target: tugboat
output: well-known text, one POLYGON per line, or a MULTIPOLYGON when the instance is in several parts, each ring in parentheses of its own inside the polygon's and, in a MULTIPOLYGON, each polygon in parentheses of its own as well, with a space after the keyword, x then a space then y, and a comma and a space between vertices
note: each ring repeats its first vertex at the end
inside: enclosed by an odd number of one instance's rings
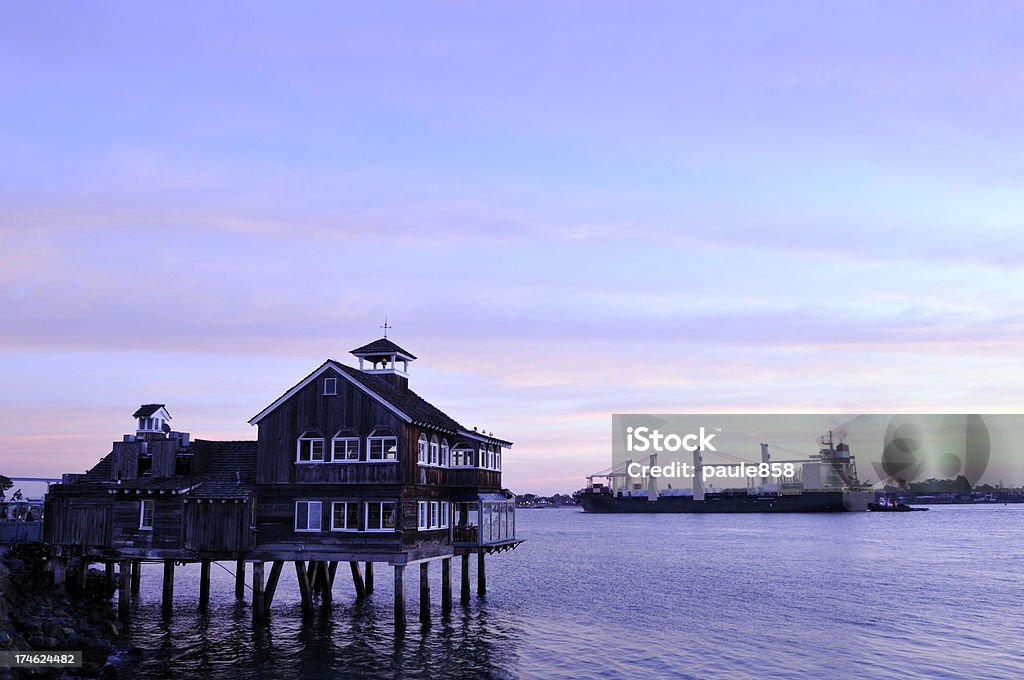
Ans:
POLYGON ((879 499, 883 502, 876 502, 868 503, 867 507, 869 511, 876 512, 904 512, 925 511, 929 508, 915 508, 899 502, 895 499, 885 498, 879 499))
MULTIPOLYGON (((744 461, 727 465, 711 465, 703 463, 700 450, 694 451, 692 489, 674 489, 658 490, 656 478, 652 475, 637 477, 629 474, 633 460, 587 477, 587 487, 573 495, 587 513, 733 513, 856 512, 866 511, 875 499, 869 485, 858 481, 855 459, 845 442, 834 443, 831 431, 818 440, 821 446, 819 453, 800 460, 771 460, 768 444, 761 443, 761 464, 790 464, 793 475, 780 477, 769 483, 767 478, 747 477, 747 489, 705 490, 702 471, 708 467, 740 468, 758 464, 744 461), (594 482, 598 478, 607 480, 603 482, 594 482)), ((652 455, 641 468, 656 466, 656 456, 652 455)))

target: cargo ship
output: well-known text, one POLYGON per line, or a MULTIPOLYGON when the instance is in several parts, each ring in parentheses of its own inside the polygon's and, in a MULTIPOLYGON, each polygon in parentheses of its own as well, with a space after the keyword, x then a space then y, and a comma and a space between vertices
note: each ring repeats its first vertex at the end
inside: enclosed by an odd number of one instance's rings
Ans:
POLYGON ((798 460, 772 460, 769 444, 761 444, 761 463, 785 465, 793 474, 776 477, 746 477, 747 488, 704 489, 703 468, 738 468, 737 472, 759 464, 740 460, 735 463, 705 463, 699 448, 693 455, 692 489, 659 489, 655 475, 633 476, 629 470, 648 470, 658 463, 654 454, 638 466, 629 461, 602 472, 587 477, 587 486, 575 494, 578 503, 587 513, 797 513, 866 511, 875 498, 870 486, 858 480, 855 459, 846 443, 835 443, 830 432, 819 439, 820 451, 798 460))

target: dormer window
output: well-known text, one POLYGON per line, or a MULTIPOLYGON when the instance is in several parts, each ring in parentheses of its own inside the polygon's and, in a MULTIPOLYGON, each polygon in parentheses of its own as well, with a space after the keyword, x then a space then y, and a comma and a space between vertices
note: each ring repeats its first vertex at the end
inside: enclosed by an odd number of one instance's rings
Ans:
POLYGON ((337 378, 329 377, 324 379, 323 390, 323 395, 331 396, 337 395, 337 378))
POLYGON ((429 459, 429 464, 433 466, 439 465, 440 452, 438 439, 435 435, 431 440, 430 444, 429 459))
POLYGON ((417 462, 424 465, 428 463, 428 442, 426 437, 424 434, 420 434, 418 441, 418 453, 417 462))
POLYGON ((367 461, 372 462, 392 462, 398 460, 398 438, 392 434, 388 430, 378 429, 373 431, 367 439, 367 461))
POLYGON ((319 463, 324 462, 325 442, 325 438, 318 433, 307 431, 302 434, 297 442, 297 448, 296 461, 302 463, 319 463))

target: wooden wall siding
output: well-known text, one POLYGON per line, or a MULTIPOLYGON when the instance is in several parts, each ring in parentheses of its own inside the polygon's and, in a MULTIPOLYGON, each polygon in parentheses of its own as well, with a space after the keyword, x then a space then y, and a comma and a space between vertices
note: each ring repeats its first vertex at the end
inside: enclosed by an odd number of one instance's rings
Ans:
POLYGON ((112 500, 108 497, 90 497, 86 496, 75 498, 56 496, 48 499, 46 506, 44 530, 45 539, 49 544, 106 547, 111 545, 112 526, 111 522, 112 510, 112 500))
POLYGON ((183 504, 180 497, 134 495, 128 496, 115 496, 113 511, 113 527, 112 546, 117 547, 141 549, 180 549, 182 545, 182 526, 183 504), (139 530, 140 501, 145 498, 155 500, 154 509, 153 530, 139 530))
POLYGON ((175 475, 176 461, 176 442, 171 440, 153 440, 148 445, 148 449, 152 456, 152 460, 151 477, 156 478, 171 477, 175 475))
POLYGON ((486 470, 471 468, 453 468, 447 471, 447 477, 448 485, 452 487, 476 487, 482 489, 501 490, 501 472, 490 470, 486 470))
POLYGON ((132 480, 138 478, 138 458, 140 454, 140 442, 122 442, 113 442, 112 480, 132 480))
MULTIPOLYGON (((331 532, 331 502, 346 500, 400 500, 400 491, 395 487, 387 488, 379 486, 347 487, 335 487, 331 489, 325 487, 308 486, 304 487, 277 487, 261 489, 258 494, 256 510, 256 546, 272 544, 297 544, 350 545, 385 548, 398 548, 400 532, 331 532), (295 503, 302 500, 322 502, 321 532, 295 532, 295 503)), ((408 505, 399 501, 397 523, 399 529, 407 528, 407 524, 415 529, 417 519, 414 501, 412 505, 412 515, 408 515, 408 505)))
POLYGON ((301 484, 365 484, 369 483, 388 484, 400 484, 400 469, 398 463, 312 463, 308 464, 295 464, 294 483, 301 484))
POLYGON ((375 429, 386 428, 400 437, 399 453, 405 475, 404 462, 408 460, 408 441, 404 434, 404 423, 389 410, 357 388, 335 371, 331 370, 320 376, 263 419, 258 426, 257 484, 275 484, 296 482, 296 469, 303 466, 296 464, 296 442, 303 431, 317 429, 326 438, 325 457, 330 457, 330 438, 341 429, 353 430, 359 437, 362 455, 366 455, 366 437, 375 429), (327 377, 337 377, 337 395, 323 395, 323 380, 327 377))
POLYGON ((252 499, 246 502, 201 502, 191 501, 184 504, 185 549, 206 552, 239 552, 251 550, 255 547, 254 533, 251 527, 252 499))

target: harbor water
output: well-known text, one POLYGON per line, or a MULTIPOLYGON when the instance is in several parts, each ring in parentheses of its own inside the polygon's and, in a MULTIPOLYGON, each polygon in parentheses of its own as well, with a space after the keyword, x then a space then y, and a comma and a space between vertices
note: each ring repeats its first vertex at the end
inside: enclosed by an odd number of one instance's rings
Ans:
POLYGON ((454 605, 449 615, 440 611, 440 564, 432 564, 432 623, 425 628, 418 621, 418 569, 409 569, 405 579, 409 628, 397 637, 392 626, 392 569, 377 564, 375 594, 358 604, 346 566, 340 564, 332 609, 303 616, 292 564, 282 574, 269 623, 254 628, 247 603, 234 599, 233 562, 213 567, 210 612, 198 614, 198 565, 177 568, 172 617, 160 614, 161 566, 144 565, 141 595, 133 604, 129 643, 142 651, 122 658, 122 672, 133 677, 292 678, 300 677, 505 678, 575 677, 768 678, 1024 678, 1024 623, 1019 600, 1024 570, 1024 506, 934 506, 930 512, 779 515, 590 515, 575 509, 519 510, 516 532, 529 539, 515 551, 487 558, 488 593, 464 607, 458 603, 459 560, 453 561, 454 605))

